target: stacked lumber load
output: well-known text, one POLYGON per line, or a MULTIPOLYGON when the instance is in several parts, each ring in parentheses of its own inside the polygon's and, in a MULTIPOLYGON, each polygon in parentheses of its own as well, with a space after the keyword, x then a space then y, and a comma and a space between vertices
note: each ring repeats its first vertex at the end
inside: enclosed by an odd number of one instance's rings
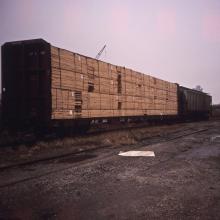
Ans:
POLYGON ((85 118, 108 117, 154 115, 177 115, 177 85, 166 81, 155 78, 149 75, 143 74, 124 67, 117 66, 71 52, 66 50, 51 46, 51 84, 52 106, 52 119, 66 119, 85 118))

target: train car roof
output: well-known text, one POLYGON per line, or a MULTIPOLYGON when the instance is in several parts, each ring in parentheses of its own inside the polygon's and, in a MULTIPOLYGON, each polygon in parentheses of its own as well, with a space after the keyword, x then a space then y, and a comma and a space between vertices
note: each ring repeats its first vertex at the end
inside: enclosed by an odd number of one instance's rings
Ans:
POLYGON ((202 91, 197 91, 199 90, 189 88, 182 86, 179 87, 185 90, 189 90, 197 93, 204 94, 211 97, 211 95, 202 91))

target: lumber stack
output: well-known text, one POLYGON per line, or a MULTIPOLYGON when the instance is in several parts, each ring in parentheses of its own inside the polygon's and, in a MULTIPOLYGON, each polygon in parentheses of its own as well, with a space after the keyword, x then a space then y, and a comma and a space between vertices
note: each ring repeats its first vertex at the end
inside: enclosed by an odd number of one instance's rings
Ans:
POLYGON ((154 115, 177 115, 177 85, 166 81, 155 78, 149 75, 143 74, 124 67, 117 66, 100 61, 52 46, 51 47, 51 84, 52 106, 52 119, 66 119, 85 118, 106 117, 129 116, 154 115))

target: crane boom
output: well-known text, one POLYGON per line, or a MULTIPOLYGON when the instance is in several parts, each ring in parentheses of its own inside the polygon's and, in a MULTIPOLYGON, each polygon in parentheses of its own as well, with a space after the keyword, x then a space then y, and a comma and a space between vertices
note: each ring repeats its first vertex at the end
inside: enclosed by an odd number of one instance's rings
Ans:
POLYGON ((103 46, 103 47, 96 56, 95 59, 99 59, 101 55, 106 47, 106 45, 103 46))

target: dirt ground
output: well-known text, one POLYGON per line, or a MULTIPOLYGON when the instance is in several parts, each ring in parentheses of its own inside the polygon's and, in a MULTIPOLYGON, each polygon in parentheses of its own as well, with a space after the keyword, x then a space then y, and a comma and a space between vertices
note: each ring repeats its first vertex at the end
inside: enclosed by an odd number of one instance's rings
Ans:
POLYGON ((211 121, 133 129, 129 131, 120 131, 85 137, 65 138, 48 141, 41 141, 30 145, 8 146, 0 149, 0 168, 14 163, 27 161, 68 152, 80 152, 73 155, 56 159, 8 169, 0 169, 0 219, 136 219, 220 219, 220 121, 211 121), (156 157, 124 157, 118 156, 119 152, 129 150, 147 150, 154 151, 156 157), (91 151, 80 151, 95 148, 91 151))

